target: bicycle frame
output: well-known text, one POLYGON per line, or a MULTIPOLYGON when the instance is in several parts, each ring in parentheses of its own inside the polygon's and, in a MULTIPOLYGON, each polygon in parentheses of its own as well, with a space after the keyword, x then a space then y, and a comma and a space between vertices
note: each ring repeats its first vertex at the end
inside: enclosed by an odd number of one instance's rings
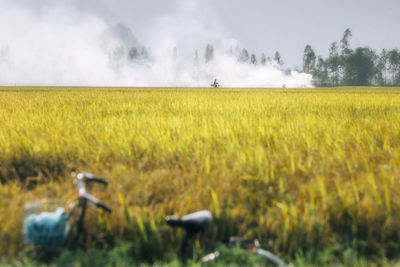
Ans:
MULTIPOLYGON (((255 255, 259 255, 264 257, 270 261, 270 262, 282 267, 287 267, 288 265, 280 258, 269 251, 264 249, 260 248, 260 242, 256 239, 246 239, 239 237, 230 237, 229 244, 225 244, 221 243, 219 244, 230 249, 237 247, 241 248, 243 250, 255 255)), ((204 263, 209 263, 218 259, 221 255, 220 251, 218 250, 208 254, 202 257, 201 261, 204 263)))
POLYGON ((107 250, 111 247, 106 242, 95 234, 89 231, 85 225, 86 212, 88 207, 88 203, 92 203, 98 208, 100 208, 108 213, 112 213, 112 208, 103 203, 88 193, 86 191, 85 182, 94 182, 102 184, 107 187, 108 182, 102 178, 93 175, 89 173, 79 173, 77 176, 77 182, 79 197, 78 201, 78 205, 81 209, 76 225, 76 236, 73 243, 80 245, 84 249, 86 249, 87 236, 89 235, 93 238, 98 242, 102 244, 107 250))

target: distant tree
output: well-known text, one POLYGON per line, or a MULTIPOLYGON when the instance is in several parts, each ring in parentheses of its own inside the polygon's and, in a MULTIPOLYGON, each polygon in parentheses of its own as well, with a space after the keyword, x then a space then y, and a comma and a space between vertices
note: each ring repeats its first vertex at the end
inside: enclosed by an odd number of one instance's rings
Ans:
POLYGON ((131 61, 140 60, 145 60, 149 58, 149 53, 145 47, 142 47, 140 50, 140 52, 136 47, 132 47, 128 52, 128 59, 133 60, 131 61))
MULTIPOLYGON (((329 56, 325 59, 320 56, 316 59, 315 69, 311 72, 313 75, 313 84, 319 86, 335 86, 342 85, 357 86, 378 85, 382 86, 387 85, 400 85, 400 52, 397 48, 389 51, 383 49, 379 55, 372 49, 368 47, 358 47, 353 50, 350 46, 350 40, 352 33, 350 29, 346 29, 339 43, 333 42, 329 48, 329 56)), ((310 71, 310 65, 312 65, 312 60, 307 59, 312 58, 311 47, 306 46, 303 57, 303 71, 310 71)))
POLYGON ((333 42, 330 47, 329 50, 329 56, 327 60, 326 61, 326 66, 330 74, 331 79, 330 80, 330 85, 333 86, 337 86, 339 85, 340 77, 341 58, 339 55, 338 47, 336 42, 333 42))
POLYGON ((342 38, 340 42, 341 48, 341 55, 345 56, 351 53, 350 46, 350 37, 352 37, 352 33, 350 29, 348 27, 344 32, 342 38))
POLYGON ((207 63, 213 60, 214 58, 214 49, 212 45, 208 44, 206 45, 205 56, 205 62, 207 63))
POLYGON ((319 86, 328 86, 329 78, 327 64, 324 59, 320 56, 318 56, 316 66, 314 70, 313 75, 314 85, 319 86))
POLYGON ((139 53, 136 47, 132 47, 129 51, 128 54, 128 58, 131 60, 135 60, 139 58, 139 53))
POLYGON ((375 70, 374 59, 376 56, 375 52, 371 49, 367 47, 359 47, 354 51, 348 51, 349 54, 344 58, 344 75, 343 79, 344 81, 344 85, 355 86, 365 86, 370 85, 373 78, 375 74, 375 70))
POLYGON ((144 47, 142 47, 140 54, 141 59, 147 59, 149 58, 149 54, 146 48, 144 47))
POLYGON ((316 57, 315 53, 311 47, 310 45, 306 45, 304 52, 303 59, 303 72, 307 73, 311 73, 314 71, 316 62, 316 57))
POLYGON ((261 65, 265 66, 263 65, 265 65, 267 60, 265 55, 263 52, 261 55, 261 60, 260 61, 261 65))
POLYGON ((292 72, 293 71, 289 68, 288 68, 284 70, 284 74, 286 75, 290 75, 292 72))
POLYGON ((198 64, 199 60, 198 51, 196 48, 194 55, 194 63, 197 64, 198 64))
POLYGON ((298 66, 296 65, 293 69, 293 71, 300 73, 302 72, 302 69, 298 66))
POLYGON ((173 46, 172 57, 175 61, 176 60, 178 56, 178 50, 176 46, 174 48, 173 46))
POLYGON ((251 55, 251 61, 250 59, 251 64, 256 65, 257 65, 257 62, 256 55, 254 54, 251 55))
POLYGON ((384 49, 383 48, 380 54, 376 67, 376 81, 377 85, 384 86, 387 84, 387 78, 388 62, 388 58, 387 51, 384 49))
POLYGON ((233 54, 237 56, 238 58, 241 52, 241 50, 239 46, 236 46, 234 49, 233 54))
POLYGON ((392 80, 391 84, 396 86, 400 85, 400 52, 398 49, 394 49, 389 51, 387 57, 388 55, 389 70, 391 74, 392 78, 392 80))
POLYGON ((249 55, 248 51, 244 48, 243 48, 240 53, 239 56, 239 61, 242 62, 248 62, 249 60, 249 55))
POLYGON ((282 67, 284 63, 281 57, 279 52, 277 50, 274 55, 274 60, 278 65, 282 67))

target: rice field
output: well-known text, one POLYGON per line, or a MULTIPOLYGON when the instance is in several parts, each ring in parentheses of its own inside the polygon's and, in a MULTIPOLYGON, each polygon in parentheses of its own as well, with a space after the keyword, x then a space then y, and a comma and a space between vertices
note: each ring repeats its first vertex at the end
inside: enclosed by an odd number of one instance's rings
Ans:
POLYGON ((105 220, 94 218, 93 225, 115 244, 130 241, 133 245, 129 255, 142 260, 167 258, 178 250, 182 232, 173 231, 165 224, 164 217, 169 214, 181 215, 201 209, 210 209, 215 219, 206 235, 210 238, 222 241, 233 235, 258 239, 264 247, 288 259, 300 252, 336 248, 337 254, 351 248, 363 255, 392 258, 400 254, 400 89, 389 88, 289 89, 241 89, 83 88, 11 87, 0 89, 0 257, 16 257, 24 248, 22 233, 23 206, 27 203, 44 198, 73 199, 76 195, 76 187, 70 174, 74 171, 88 171, 110 179, 109 189, 95 189, 95 195, 114 208, 112 216, 106 216, 105 220))

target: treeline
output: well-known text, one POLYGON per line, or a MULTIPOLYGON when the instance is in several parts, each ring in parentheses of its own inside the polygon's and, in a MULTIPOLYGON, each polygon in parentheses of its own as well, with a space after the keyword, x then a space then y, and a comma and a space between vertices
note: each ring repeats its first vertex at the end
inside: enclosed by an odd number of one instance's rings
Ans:
POLYGON ((144 47, 141 47, 140 50, 138 48, 134 47, 132 47, 128 52, 128 59, 133 61, 137 61, 148 60, 149 58, 149 54, 148 50, 144 47))
MULTIPOLYGON (((265 53, 261 53, 259 61, 255 53, 251 53, 245 48, 241 48, 237 46, 236 48, 231 47, 227 53, 231 56, 235 58, 238 62, 245 63, 257 66, 258 65, 265 65, 274 62, 277 66, 281 68, 284 63, 278 51, 275 52, 273 59, 265 55, 265 53)), ((205 49, 204 58, 204 62, 207 63, 214 59, 214 50, 213 45, 207 44, 205 49)), ((199 61, 199 54, 197 49, 195 52, 195 62, 199 61)))
MULTIPOLYGON (((350 29, 346 29, 340 41, 336 41, 331 44, 329 48, 329 56, 325 58, 317 55, 310 45, 306 45, 303 56, 303 64, 302 68, 296 67, 294 71, 312 74, 314 85, 320 87, 351 86, 400 86, 400 51, 396 49, 389 50, 383 49, 378 53, 370 47, 358 47, 353 50, 350 46, 350 40, 352 33, 350 29)), ((286 74, 290 74, 292 69, 283 67, 284 63, 279 52, 275 52, 273 57, 267 57, 264 52, 258 57, 255 53, 250 53, 247 49, 238 47, 231 47, 226 53, 235 58, 239 62, 256 66, 271 64, 285 72, 286 74)), ((214 48, 211 44, 207 44, 203 51, 195 50, 193 60, 195 64, 201 62, 208 63, 214 60, 215 56, 214 48)), ((138 49, 134 47, 128 51, 128 60, 140 62, 151 59, 150 52, 144 47, 138 49)), ((171 52, 172 58, 177 58, 178 54, 178 50, 175 46, 171 52)))
MULTIPOLYGON (((227 53, 231 56, 236 58, 238 62, 251 64, 256 66, 257 65, 265 65, 269 63, 271 64, 273 63, 279 67, 282 67, 284 63, 279 52, 276 51, 273 58, 265 56, 265 53, 261 53, 260 58, 257 58, 256 54, 249 52, 246 48, 234 47, 236 48, 231 47, 229 50, 224 52, 227 53)), ((193 59, 194 63, 202 62, 207 63, 212 62, 215 58, 214 46, 208 43, 205 48, 203 53, 199 52, 199 50, 195 49, 193 59)), ((128 50, 127 56, 128 60, 133 61, 139 62, 151 59, 151 55, 148 49, 144 47, 139 48, 133 47, 128 50)), ((178 50, 175 46, 171 51, 171 55, 174 60, 178 57, 178 50)), ((292 70, 288 69, 285 71, 289 72, 292 70)), ((119 53, 119 54, 123 54, 123 51, 119 53)))
POLYGON ((307 45, 304 50, 302 71, 313 75, 314 86, 325 86, 329 87, 338 86, 367 86, 371 85, 382 86, 400 86, 400 52, 398 49, 388 50, 384 49, 379 53, 369 47, 358 47, 354 49, 350 48, 350 40, 352 33, 350 29, 346 29, 343 34, 342 39, 338 42, 333 42, 329 48, 329 55, 326 59, 321 56, 317 57, 311 46, 307 45))

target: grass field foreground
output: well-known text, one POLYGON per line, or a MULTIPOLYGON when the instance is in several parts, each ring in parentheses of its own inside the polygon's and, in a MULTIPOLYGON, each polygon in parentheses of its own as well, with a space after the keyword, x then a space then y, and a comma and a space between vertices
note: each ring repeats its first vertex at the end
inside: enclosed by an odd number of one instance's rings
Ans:
POLYGON ((92 172, 110 179, 110 188, 97 190, 95 195, 114 207, 113 215, 97 222, 98 227, 117 243, 123 241, 132 242, 131 256, 143 259, 167 257, 177 251, 182 233, 174 232, 165 225, 164 217, 169 214, 183 214, 200 209, 211 209, 215 220, 207 235, 218 240, 224 240, 231 235, 258 238, 263 246, 288 259, 300 251, 321 250, 339 245, 339 251, 351 248, 363 254, 392 257, 400 252, 400 90, 387 88, 348 88, 336 90, 317 89, 307 90, 222 90, 102 89, 2 88, 0 94, 0 256, 16 256, 24 247, 22 236, 23 207, 25 203, 44 198, 75 198, 76 189, 70 174, 73 170, 92 172))

